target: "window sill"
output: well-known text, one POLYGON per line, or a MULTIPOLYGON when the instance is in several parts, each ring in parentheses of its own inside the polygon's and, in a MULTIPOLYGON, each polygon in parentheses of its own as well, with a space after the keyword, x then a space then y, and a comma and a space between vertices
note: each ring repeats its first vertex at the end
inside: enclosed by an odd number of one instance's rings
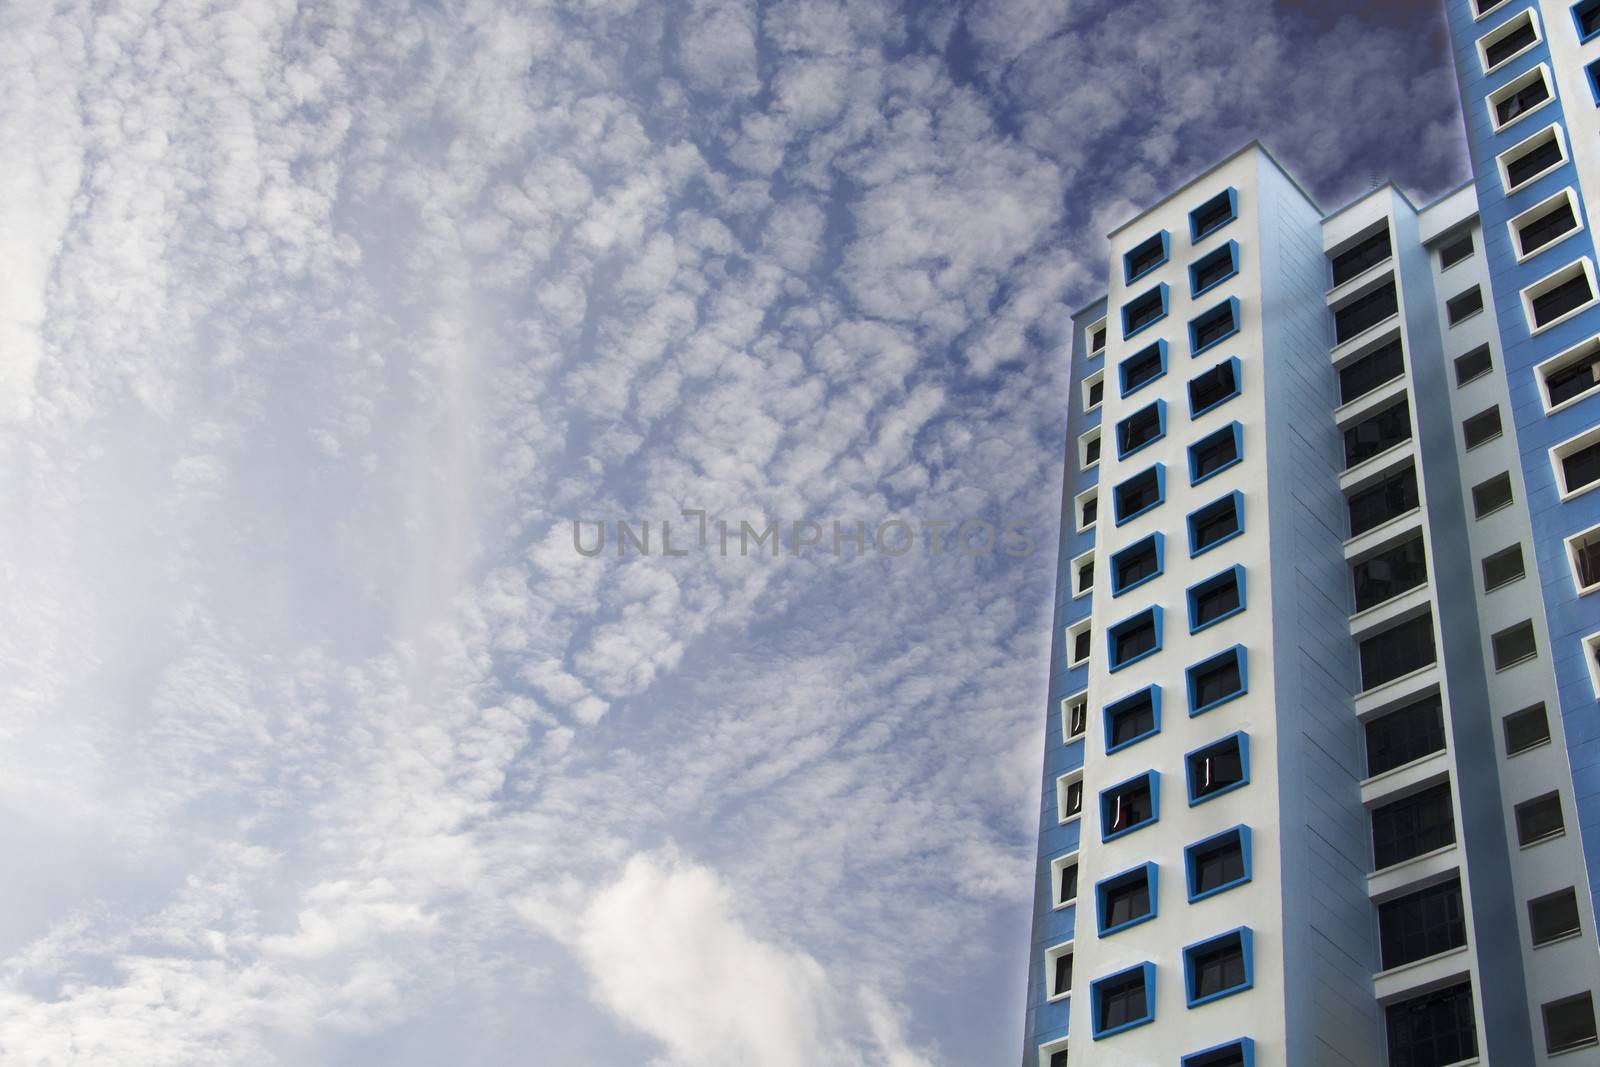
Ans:
POLYGON ((1409 436, 1384 450, 1362 460, 1340 472, 1339 485, 1341 492, 1349 493, 1351 487, 1399 459, 1410 455, 1415 438, 1409 436))
POLYGON ((1406 972, 1424 967, 1457 956, 1465 956, 1469 950, 1465 944, 1423 958, 1380 971, 1373 975, 1374 982, 1391 979, 1406 972))
POLYGON ((1164 571, 1159 569, 1153 573, 1122 586, 1113 586, 1112 593, 1113 598, 1119 597, 1124 594, 1156 580, 1161 577, 1164 571))
POLYGON ((1515 262, 1519 265, 1526 263, 1544 253, 1556 248, 1570 238, 1582 232, 1584 227, 1580 225, 1564 232, 1532 250, 1527 252, 1520 251, 1520 241, 1512 246, 1518 249, 1515 256, 1515 262))
POLYGON ((1493 134, 1497 135, 1515 126, 1531 115, 1535 114, 1554 103, 1555 97, 1551 95, 1541 102, 1511 118, 1502 124, 1498 120, 1491 107, 1490 116, 1491 130, 1493 134))
POLYGON ((1187 805, 1191 808, 1226 795, 1244 787, 1249 784, 1248 778, 1198 797, 1190 795, 1187 805))
POLYGON ((1463 451, 1469 453, 1474 451, 1503 437, 1503 430, 1500 430, 1491 436, 1472 444, 1467 444, 1463 451))
POLYGON ((1328 306, 1338 303, 1348 294, 1362 288, 1364 284, 1378 277, 1379 273, 1393 269, 1392 251, 1390 255, 1364 269, 1358 274, 1336 284, 1325 293, 1325 300, 1328 306))
POLYGON ((1547 736, 1545 739, 1538 741, 1512 752, 1507 752, 1507 760, 1548 746, 1553 745, 1553 739, 1547 736))
MULTIPOLYGON (((1392 784, 1434 761, 1438 761, 1448 752, 1448 747, 1444 747, 1417 758, 1364 779, 1360 782, 1363 804, 1371 804, 1385 792, 1385 786, 1392 784)), ((1407 781, 1406 785, 1413 784, 1407 781)))
POLYGON ((1369 897, 1388 899, 1401 895, 1414 886, 1437 876, 1446 874, 1456 865, 1458 844, 1454 842, 1372 872, 1367 875, 1369 897))
POLYGON ((1162 650, 1159 645, 1154 648, 1150 649, 1128 658, 1108 665, 1108 673, 1116 673, 1156 654, 1162 650))
POLYGON ((1190 558, 1195 558, 1216 548, 1242 535, 1244 531, 1242 527, 1237 530, 1207 544, 1197 548, 1191 545, 1190 558))
POLYGON ((1190 708, 1189 717, 1194 718, 1211 711, 1223 705, 1242 697, 1247 693, 1247 689, 1243 688, 1220 699, 1198 707, 1190 708))
POLYGON ((1496 674, 1501 674, 1509 671, 1521 665, 1537 660, 1539 654, 1536 652, 1525 655, 1503 665, 1496 665, 1494 669, 1496 674))
POLYGON ((1191 290, 1191 299, 1196 299, 1215 290, 1238 275, 1238 269, 1234 270, 1201 288, 1191 290))
POLYGON ((1195 894, 1187 895, 1188 902, 1192 904, 1209 898, 1250 883, 1252 875, 1246 874, 1245 876, 1220 886, 1195 894))
POLYGON ((1419 583, 1388 598, 1349 616, 1350 634, 1355 638, 1359 638, 1368 631, 1391 621, 1430 599, 1431 587, 1428 579, 1419 583))
POLYGON ((1238 335, 1241 327, 1236 326, 1226 333, 1197 347, 1191 342, 1191 358, 1195 358, 1215 348, 1224 342, 1238 335))
POLYGON ((1235 458, 1204 474, 1197 477, 1191 474, 1191 487, 1197 486, 1242 463, 1242 456, 1236 456, 1235 458))
POLYGON ((1505 57, 1493 65, 1482 67, 1485 77, 1491 76, 1506 69, 1518 59, 1526 55, 1534 49, 1545 43, 1541 34, 1533 41, 1516 52, 1505 57))
POLYGON ((1594 308, 1600 302, 1600 298, 1591 298, 1590 300, 1542 324, 1535 324, 1530 310, 1526 316, 1529 325, 1529 337, 1538 336, 1594 308))
POLYGON ((1448 328, 1453 329, 1468 321, 1483 314, 1485 310, 1481 307, 1453 321, 1447 321, 1448 328))
POLYGON ((1549 833, 1524 843, 1519 842, 1519 851, 1525 851, 1547 842, 1567 836, 1566 835, 1564 826, 1562 829, 1549 833))
POLYGON ((1153 911, 1137 918, 1109 927, 1101 928, 1098 934, 1099 938, 1105 938, 1128 929, 1153 920, 1158 916, 1153 911))
POLYGON ((1558 500, 1563 503, 1596 489, 1600 489, 1600 479, 1596 479, 1574 490, 1569 491, 1563 490, 1558 496, 1558 500))
POLYGON ((1149 329, 1165 319, 1168 313, 1164 312, 1160 315, 1144 323, 1130 331, 1125 328, 1123 336, 1124 340, 1130 339, 1149 329))
POLYGON ((1343 362, 1349 354, 1361 348, 1367 342, 1373 340, 1383 332, 1398 325, 1400 317, 1399 310, 1350 337, 1336 342, 1330 354, 1331 360, 1336 364, 1343 362))
POLYGON ((1582 933, 1581 928, 1562 933, 1551 938, 1533 943, 1534 951, 1575 940, 1581 937, 1582 933))
POLYGON ((1103 1030, 1096 1029, 1092 1030, 1092 1040, 1099 1040, 1119 1034, 1153 1022, 1155 1017, 1151 1015, 1136 1020, 1103 1030))
POLYGON ((1596 1038, 1558 1050, 1549 1051, 1549 1057, 1553 1058, 1573 1052, 1586 1050, 1600 1046, 1600 1038, 1596 1038))
POLYGON ((1358 700, 1369 701, 1376 695, 1387 691, 1401 689, 1408 683, 1422 676, 1428 672, 1436 670, 1438 664, 1437 659, 1433 662, 1429 663, 1372 687, 1358 691, 1356 695, 1358 700))
POLYGON ((1119 448, 1118 455, 1119 461, 1123 461, 1139 452, 1164 439, 1166 435, 1164 428, 1162 432, 1125 450, 1119 448))
POLYGON ((1586 390, 1562 401, 1552 406, 1546 405, 1545 410, 1545 415, 1553 415, 1579 403, 1583 400, 1600 392, 1600 386, 1594 386, 1586 390))
POLYGON ((1164 366, 1161 372, 1129 388, 1124 388, 1119 391, 1119 398, 1126 398, 1133 395, 1159 380, 1165 376, 1167 372, 1164 366))
POLYGON ((1239 985, 1200 997, 1187 1000, 1187 1008, 1193 1009, 1231 996, 1249 991, 1253 988, 1253 981, 1248 981, 1239 985))
POLYGON ((1159 820, 1152 818, 1129 827, 1102 834, 1102 843, 1106 843, 1123 837, 1155 824, 1159 820))
POLYGON ((1124 750, 1143 741, 1158 735, 1160 732, 1159 727, 1114 745, 1108 745, 1105 750, 1107 756, 1124 750))
MULTIPOLYGON (((1421 508, 1419 504, 1345 540, 1344 545, 1346 559, 1366 551, 1368 541, 1383 542, 1388 540, 1391 533, 1403 523, 1420 516, 1421 508)), ((1419 523, 1417 530, 1422 529, 1419 523)))
POLYGON ((1198 634, 1244 612, 1246 606, 1242 605, 1214 618, 1198 624, 1191 623, 1189 630, 1190 635, 1198 634))

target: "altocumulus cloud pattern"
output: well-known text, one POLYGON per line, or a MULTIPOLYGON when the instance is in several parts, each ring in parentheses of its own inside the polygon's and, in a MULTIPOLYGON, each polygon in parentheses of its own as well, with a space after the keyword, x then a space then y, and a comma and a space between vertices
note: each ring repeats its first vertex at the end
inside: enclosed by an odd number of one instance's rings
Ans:
POLYGON ((572 551, 571 522, 673 516, 686 506, 728 519, 1024 521, 1053 545, 1063 428, 1066 314, 1095 287, 1108 228, 1223 153, 1258 135, 1335 205, 1378 171, 1426 194, 1466 176, 1458 119, 1434 4, 1328 17, 1255 2, 708 3, 274 0, 60 0, 7 6, 0 58, 0 851, 0 1061, 18 1065, 539 1064, 554 1067, 952 1067, 1015 1062, 1023 995, 1051 559, 1048 555, 587 557, 572 551))

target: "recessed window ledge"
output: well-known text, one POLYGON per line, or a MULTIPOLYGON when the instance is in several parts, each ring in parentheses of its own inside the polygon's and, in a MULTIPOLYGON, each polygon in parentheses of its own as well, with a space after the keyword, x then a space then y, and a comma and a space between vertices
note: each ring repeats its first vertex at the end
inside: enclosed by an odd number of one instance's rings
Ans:
POLYGON ((1345 492, 1354 484, 1369 476, 1376 470, 1406 453, 1414 445, 1415 439, 1414 433, 1387 449, 1359 462, 1341 473, 1340 478, 1340 489, 1345 492))
POLYGON ((1378 972, 1373 975, 1374 982, 1389 980, 1410 971, 1418 969, 1444 961, 1456 956, 1463 956, 1469 953, 1469 946, 1463 945, 1386 970, 1378 972))

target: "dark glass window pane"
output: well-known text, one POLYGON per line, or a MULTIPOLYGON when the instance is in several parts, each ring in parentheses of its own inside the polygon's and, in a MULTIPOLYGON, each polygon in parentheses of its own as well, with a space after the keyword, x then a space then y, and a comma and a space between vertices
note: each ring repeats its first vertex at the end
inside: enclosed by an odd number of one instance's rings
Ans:
POLYGON ((1073 661, 1078 662, 1088 658, 1090 650, 1091 633, 1086 629, 1074 635, 1073 661))
POLYGON ((1081 779, 1068 784, 1066 791, 1066 800, 1065 815, 1069 817, 1080 814, 1082 809, 1082 784, 1081 779))
POLYGON ((1507 753, 1513 755, 1550 739, 1547 715, 1544 704, 1540 703, 1506 716, 1504 723, 1507 753))
POLYGON ((1244 1046, 1240 1043, 1235 1043, 1224 1048, 1213 1050, 1202 1054, 1185 1057, 1182 1062, 1182 1067, 1246 1067, 1244 1046))
POLYGON ((1562 154, 1560 145, 1553 134, 1537 146, 1508 164, 1506 168, 1510 188, 1515 189, 1543 171, 1561 161, 1562 154))
POLYGON ((1390 969, 1465 945, 1466 937, 1460 879, 1451 880, 1390 901, 1379 906, 1380 943, 1382 968, 1390 969))
POLYGON ((1389 258, 1391 253, 1389 233, 1386 228, 1346 251, 1334 256, 1332 260, 1333 281, 1336 286, 1355 277, 1376 264, 1389 258))
POLYGON ((1159 319, 1165 312, 1164 302, 1160 290, 1153 290, 1127 305, 1125 311, 1126 332, 1130 334, 1146 325, 1159 319))
POLYGON ((1192 796, 1196 801, 1244 781, 1243 758, 1237 737, 1233 737, 1191 755, 1187 759, 1192 796))
POLYGON ((1423 584, 1426 580, 1427 572, 1423 542, 1420 535, 1356 565, 1353 569, 1356 611, 1363 611, 1423 584))
POLYGON ((1141 778, 1135 782, 1108 793, 1103 798, 1104 809, 1102 813, 1103 825, 1111 832, 1129 829, 1151 819, 1154 813, 1153 802, 1148 778, 1141 778))
POLYGON ((1340 343, 1359 334, 1377 323, 1394 315, 1398 309, 1396 291, 1392 280, 1378 289, 1334 311, 1336 343, 1340 343))
POLYGON ((1072 703, 1069 709, 1068 722, 1068 737, 1073 738, 1082 734, 1086 731, 1087 705, 1086 700, 1079 700, 1072 703))
POLYGON ((1477 286, 1470 290, 1450 299, 1446 306, 1448 321, 1452 325, 1483 308, 1482 292, 1477 286))
POLYGON ((1518 233, 1522 254, 1528 255, 1550 243, 1562 235, 1576 228, 1576 222, 1569 202, 1562 201, 1558 207, 1523 226, 1518 233))
POLYGON ((1581 923, 1579 909, 1574 888, 1569 888, 1529 901, 1528 905, 1532 942, 1536 947, 1581 931, 1581 923))
POLYGON ((1077 895, 1078 875, 1078 868, 1075 863, 1063 867, 1061 878, 1061 889, 1058 903, 1065 903, 1075 900, 1077 895))
POLYGON ((1203 549, 1240 530, 1238 514, 1234 499, 1230 497, 1211 505, 1192 516, 1190 520, 1193 534, 1192 540, 1195 551, 1203 549))
POLYGON ((1202 259, 1193 269, 1193 287, 1196 292, 1208 289, 1234 272, 1234 268, 1232 249, 1224 247, 1202 259))
POLYGON ((1162 436, 1162 423, 1159 408, 1153 405, 1134 413, 1120 423, 1117 428, 1120 452, 1125 454, 1162 436))
POLYGON ((1396 339, 1340 370, 1341 403, 1348 403, 1399 377, 1404 370, 1403 351, 1400 340, 1396 339))
POLYGON ((1545 379, 1552 407, 1587 392, 1600 382, 1600 353, 1591 352, 1576 362, 1550 372, 1545 379))
POLYGON ((1203 348, 1212 343, 1233 332, 1237 327, 1232 304, 1227 304, 1206 313, 1193 323, 1193 344, 1196 349, 1203 348))
POLYGON ((1561 834, 1564 829, 1559 793, 1552 792, 1517 805, 1514 810, 1518 830, 1519 844, 1527 845, 1561 834))
POLYGON ((1536 35, 1530 21, 1525 21, 1513 31, 1497 40, 1485 49, 1485 55, 1489 68, 1493 68, 1534 42, 1536 35))
POLYGON ((1496 105, 1496 114, 1498 123, 1503 126, 1549 98, 1551 94, 1542 75, 1530 84, 1519 89, 1510 96, 1499 101, 1496 105))
POLYGON ((1600 31, 1600 4, 1588 4, 1579 14, 1579 20, 1582 36, 1587 37, 1600 31))
POLYGON ((1525 574, 1523 558, 1520 545, 1514 545, 1485 558, 1482 562, 1485 590, 1492 590, 1522 578, 1525 574))
POLYGON ((1157 635, 1155 622, 1153 616, 1146 615, 1115 630, 1112 635, 1114 663, 1120 664, 1155 648, 1157 635))
POLYGON ((1104 327, 1099 327, 1091 335, 1090 347, 1092 352, 1098 351, 1104 348, 1106 339, 1106 331, 1104 327))
POLYGON ((1218 889, 1241 879, 1246 875, 1242 843, 1237 831, 1193 854, 1191 895, 1195 896, 1218 889))
POLYGON ((1117 517, 1123 520, 1158 502, 1160 498, 1160 489, 1158 477, 1154 469, 1135 476, 1117 487, 1115 500, 1117 517))
POLYGON ((1447 269, 1471 256, 1474 250, 1472 235, 1468 232, 1463 234, 1459 238, 1440 248, 1441 269, 1447 269))
POLYGON ((1049 1063, 1049 1067, 1069 1067, 1068 1060, 1068 1050, 1061 1050, 1051 1054, 1049 1063))
POLYGON ((1469 449, 1476 447, 1500 435, 1501 425, 1499 410, 1497 406, 1471 416, 1463 422, 1463 433, 1465 445, 1469 449))
POLYGON ((1222 193, 1198 209, 1191 215, 1194 237, 1198 239, 1215 230, 1234 217, 1232 202, 1227 193, 1222 193))
POLYGON ((1083 516, 1081 525, 1087 527, 1094 524, 1097 520, 1098 502, 1097 495, 1084 500, 1082 514, 1083 516))
POLYGON ((1587 275, 1580 274, 1556 286, 1533 300, 1531 304, 1535 325, 1543 325, 1589 302, 1594 297, 1587 275))
POLYGON ((1153 344, 1122 363, 1123 385, 1123 392, 1130 392, 1160 375, 1164 371, 1159 346, 1153 344))
POLYGON ((1477 1056, 1475 1022, 1470 982, 1463 983, 1388 1006, 1385 1010, 1388 1043, 1388 1067, 1442 1067, 1477 1056))
POLYGON ((1471 381, 1491 369, 1492 361, 1490 346, 1484 344, 1455 360, 1455 368, 1458 385, 1471 381))
POLYGON ((1570 454, 1561 461, 1566 485, 1566 493, 1574 492, 1600 479, 1600 441, 1570 454))
POLYGON ((1097 987, 1099 1010, 1098 1029, 1105 1030, 1143 1019, 1148 1011, 1143 969, 1137 969, 1127 974, 1104 980, 1097 987))
POLYGON ((1092 588, 1094 568, 1092 561, 1080 566, 1078 573, 1078 587, 1080 591, 1086 590, 1092 588))
POLYGON ((1192 447, 1193 456, 1192 473, 1196 479, 1201 478, 1222 468, 1239 458, 1238 449, 1233 427, 1225 427, 1201 440, 1192 447))
POLYGON ((1097 436, 1085 442, 1085 466, 1091 466, 1099 461, 1101 452, 1101 439, 1097 436))
POLYGON ((1206 586, 1197 591, 1194 598, 1194 614, 1193 623, 1196 627, 1215 621, 1240 607, 1240 593, 1236 573, 1230 572, 1220 580, 1206 586))
POLYGON ((1073 953, 1067 952, 1056 957, 1053 991, 1053 995, 1059 995, 1070 992, 1072 984, 1073 953))
POLYGON ((1192 988, 1196 999, 1216 994, 1243 984, 1246 978, 1242 943, 1236 934, 1214 946, 1194 951, 1190 958, 1192 988))
POLYGON ((1115 588, 1120 591, 1137 582, 1159 573, 1158 556, 1154 536, 1143 540, 1117 554, 1113 559, 1115 588))
POLYGON ((1600 530, 1575 539, 1571 548, 1574 568, 1580 588, 1587 588, 1600 582, 1600 530))
POLYGON ((1232 361, 1222 363, 1192 380, 1189 385, 1191 412, 1198 413, 1237 393, 1237 387, 1232 361))
POLYGON ((1236 653, 1231 651, 1194 669, 1194 707, 1199 708, 1208 706, 1240 691, 1243 683, 1240 665, 1236 653))
POLYGON ((1128 254, 1126 263, 1127 277, 1131 279, 1140 275, 1162 262, 1166 257, 1163 239, 1158 235, 1144 242, 1128 254))
POLYGON ((1148 690, 1120 702, 1108 709, 1107 713, 1110 724, 1110 741, 1113 746, 1122 745, 1154 731, 1156 723, 1152 695, 1148 690))
POLYGON ((1436 694, 1369 721, 1365 727, 1368 776, 1375 776, 1441 750, 1446 746, 1441 701, 1436 694))
POLYGON ((1502 670, 1535 656, 1537 652, 1535 633, 1531 620, 1527 620, 1492 635, 1491 640, 1494 664, 1497 670, 1502 670))
POLYGON ((1104 911, 1103 926, 1108 928, 1119 926, 1150 914, 1151 905, 1148 879, 1142 874, 1107 887, 1104 891, 1104 911))
POLYGON ((1408 467, 1387 477, 1375 485, 1352 496, 1349 501, 1350 533, 1354 537, 1418 506, 1419 500, 1414 468, 1408 467))
POLYGON ((1591 994, 1587 992, 1544 1005, 1542 1009, 1546 1034, 1547 1049, 1552 1054, 1582 1047, 1595 1043, 1597 1034, 1591 994))
POLYGON ((1371 814, 1375 869, 1380 870, 1450 844, 1456 840, 1449 783, 1442 784, 1374 809, 1371 814))
POLYGON ((1410 438, 1411 430, 1408 400, 1401 401, 1367 418, 1346 430, 1344 434, 1346 468, 1351 467, 1410 438))
POLYGON ((1104 392, 1103 385, 1103 380, 1091 383, 1088 393, 1088 407, 1091 408, 1098 406, 1102 401, 1104 392))
POLYGON ((1359 648, 1362 688, 1369 690, 1436 661, 1431 620, 1426 614, 1362 641, 1359 648))
POLYGON ((1480 518, 1512 502, 1512 489, 1508 473, 1503 473, 1473 487, 1472 493, 1475 517, 1480 518))

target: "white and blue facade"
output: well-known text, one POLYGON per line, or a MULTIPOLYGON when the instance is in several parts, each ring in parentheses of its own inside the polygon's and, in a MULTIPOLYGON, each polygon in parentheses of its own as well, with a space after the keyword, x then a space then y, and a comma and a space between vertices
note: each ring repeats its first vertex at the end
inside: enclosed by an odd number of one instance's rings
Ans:
POLYGON ((1600 181, 1600 1, 1448 0, 1475 180, 1423 209, 1388 185, 1328 214, 1258 145, 1249 145, 1112 233, 1107 295, 1076 314, 1024 1066, 1170 1064, 1182 1067, 1600 1063, 1594 1012, 1600 965, 1595 919, 1600 819, 1600 289, 1587 203, 1600 181))

